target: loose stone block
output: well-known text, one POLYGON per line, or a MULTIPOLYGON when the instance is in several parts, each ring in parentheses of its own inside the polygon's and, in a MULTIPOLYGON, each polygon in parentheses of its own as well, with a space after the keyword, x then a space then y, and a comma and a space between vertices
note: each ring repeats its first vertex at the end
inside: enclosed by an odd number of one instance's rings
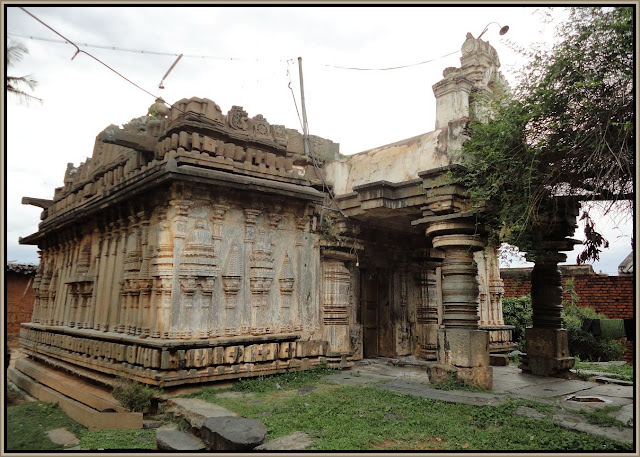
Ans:
POLYGON ((241 417, 215 417, 205 420, 200 431, 203 441, 207 444, 210 449, 217 451, 248 451, 265 442, 267 433, 266 425, 255 419, 249 419, 241 417))

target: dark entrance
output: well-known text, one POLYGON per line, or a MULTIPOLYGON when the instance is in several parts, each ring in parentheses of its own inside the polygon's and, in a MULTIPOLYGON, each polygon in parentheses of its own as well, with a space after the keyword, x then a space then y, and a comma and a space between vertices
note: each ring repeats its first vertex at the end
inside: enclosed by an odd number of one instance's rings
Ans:
POLYGON ((386 357, 394 353, 390 308, 390 288, 389 271, 380 269, 361 270, 360 308, 362 313, 363 337, 363 357, 386 357))

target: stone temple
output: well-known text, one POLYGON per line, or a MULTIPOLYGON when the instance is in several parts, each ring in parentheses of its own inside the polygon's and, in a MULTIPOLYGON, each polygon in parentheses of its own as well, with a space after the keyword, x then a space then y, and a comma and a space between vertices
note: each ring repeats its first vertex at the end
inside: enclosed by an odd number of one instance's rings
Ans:
MULTIPOLYGON (((308 369, 325 362, 332 367, 348 367, 361 358, 410 356, 437 361, 430 373, 434 380, 454 373, 461 381, 490 388, 492 383, 491 355, 511 351, 511 326, 504 325, 501 305, 503 293, 495 247, 487 246, 483 229, 463 187, 450 181, 451 170, 460 166, 464 129, 470 117, 483 115, 473 102, 475 94, 489 94, 503 82, 496 51, 488 42, 468 36, 462 47, 461 67, 444 69, 443 78, 433 86, 437 113, 434 131, 350 156, 340 156, 338 143, 315 136, 309 138, 311 154, 305 154, 303 134, 234 106, 226 113, 210 99, 191 98, 178 101, 170 109, 158 100, 145 115, 120 128, 111 125, 97 136, 92 157, 76 167, 69 163, 62 187, 56 188, 52 201, 26 197, 22 202, 43 207, 38 232, 21 239, 22 244, 38 245, 41 258, 34 286, 36 293, 32 321, 21 325, 20 346, 33 362, 59 368, 86 378, 110 379, 122 375, 146 384, 167 387, 308 369)), ((535 374, 554 374, 571 365, 563 330, 548 318, 540 336, 530 335, 533 344, 522 368, 535 374)), ((558 309, 539 301, 533 305, 548 314, 558 309)), ((554 262, 543 265, 553 277, 554 262)), ((552 293, 542 295, 544 300, 555 300, 552 293)))

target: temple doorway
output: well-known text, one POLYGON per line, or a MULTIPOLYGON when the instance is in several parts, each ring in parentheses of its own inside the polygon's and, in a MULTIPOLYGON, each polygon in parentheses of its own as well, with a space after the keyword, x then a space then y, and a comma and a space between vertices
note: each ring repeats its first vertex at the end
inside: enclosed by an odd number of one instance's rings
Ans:
POLYGON ((363 328, 363 354, 364 358, 375 357, 387 357, 394 354, 393 336, 391 319, 390 288, 390 275, 388 270, 377 268, 373 269, 361 270, 360 287, 361 285, 360 298, 361 320, 363 328))

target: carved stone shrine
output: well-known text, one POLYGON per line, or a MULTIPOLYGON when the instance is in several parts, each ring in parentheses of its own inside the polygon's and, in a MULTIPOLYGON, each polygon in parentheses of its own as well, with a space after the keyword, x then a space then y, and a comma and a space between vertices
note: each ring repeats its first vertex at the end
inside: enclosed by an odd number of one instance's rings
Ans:
POLYGON ((91 158, 77 166, 70 164, 52 200, 25 198, 25 202, 44 208, 38 232, 21 239, 21 243, 39 246, 40 262, 34 286, 36 293, 32 321, 21 326, 20 349, 33 360, 89 378, 111 379, 120 375, 151 385, 172 386, 308 369, 326 361, 330 367, 347 367, 363 357, 411 356, 435 361, 432 378, 453 371, 466 383, 491 387, 490 354, 510 352, 512 327, 504 325, 501 304, 503 293, 495 247, 486 245, 486 231, 476 225, 477 209, 472 208, 464 188, 446 178, 459 162, 464 127, 470 116, 482 116, 469 94, 490 91, 503 81, 495 48, 469 34, 462 47, 461 68, 446 68, 443 80, 432 86, 437 100, 436 130, 347 157, 339 154, 339 145, 326 139, 310 136, 312 158, 304 153, 303 134, 233 106, 226 113, 211 99, 182 99, 169 108, 159 99, 143 117, 132 120, 121 129, 112 125, 98 135, 91 158), (327 185, 333 189, 333 200, 326 191, 327 185))

